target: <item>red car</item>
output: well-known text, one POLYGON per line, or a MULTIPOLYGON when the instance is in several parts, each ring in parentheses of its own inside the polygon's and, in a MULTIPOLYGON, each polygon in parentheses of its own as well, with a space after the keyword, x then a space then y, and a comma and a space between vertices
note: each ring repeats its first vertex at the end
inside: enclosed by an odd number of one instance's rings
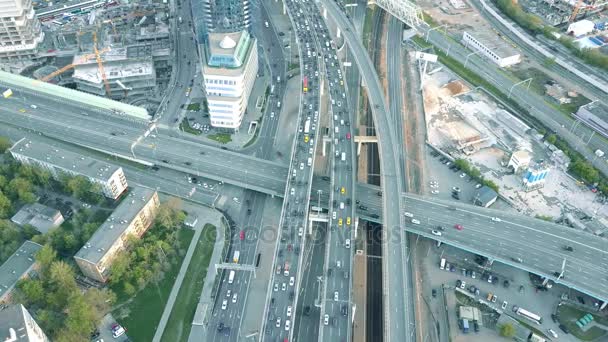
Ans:
POLYGON ((346 134, 346 137, 349 141, 351 139, 351 135, 348 131, 346 134))
POLYGON ((240 232, 240 239, 241 241, 244 240, 245 236, 245 233, 242 229, 240 232))
POLYGON ((456 224, 454 227, 458 230, 463 230, 463 226, 460 224, 456 224))

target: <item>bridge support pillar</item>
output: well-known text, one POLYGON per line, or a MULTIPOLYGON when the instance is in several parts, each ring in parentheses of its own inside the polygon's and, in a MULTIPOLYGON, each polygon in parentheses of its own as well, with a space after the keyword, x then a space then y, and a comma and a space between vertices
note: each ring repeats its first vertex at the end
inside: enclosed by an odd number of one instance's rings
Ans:
POLYGON ((604 301, 600 307, 600 311, 604 309, 608 304, 608 302, 605 301, 605 303, 604 301))

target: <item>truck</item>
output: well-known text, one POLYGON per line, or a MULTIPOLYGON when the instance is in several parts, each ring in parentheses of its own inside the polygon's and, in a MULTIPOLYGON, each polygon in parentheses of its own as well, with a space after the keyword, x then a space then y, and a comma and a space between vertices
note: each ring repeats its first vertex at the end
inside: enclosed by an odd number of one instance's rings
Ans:
POLYGON ((289 276, 290 264, 287 260, 284 265, 284 276, 289 276))
POLYGON ((341 155, 341 161, 346 161, 346 156, 345 152, 342 152, 341 155))
POLYGON ((446 259, 444 258, 442 258, 440 264, 440 270, 444 270, 445 269, 446 259))
POLYGON ((310 119, 307 119, 304 126, 304 133, 307 134, 310 132, 310 126, 311 124, 310 119))
POLYGON ((469 323, 468 319, 462 319, 463 333, 468 333, 469 329, 469 323))
POLYGON ((12 89, 8 89, 3 92, 3 96, 4 98, 8 98, 13 95, 13 93, 12 89))
POLYGON ((235 251, 233 257, 233 263, 237 263, 239 262, 240 252, 241 251, 235 251))
POLYGON ((234 270, 231 270, 229 274, 228 284, 232 284, 234 280, 235 272, 234 270))

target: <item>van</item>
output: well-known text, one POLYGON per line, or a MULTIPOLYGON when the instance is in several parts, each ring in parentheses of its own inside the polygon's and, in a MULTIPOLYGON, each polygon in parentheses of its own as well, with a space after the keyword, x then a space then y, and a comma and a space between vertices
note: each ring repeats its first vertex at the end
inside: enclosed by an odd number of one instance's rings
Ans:
POLYGON ((342 152, 341 155, 341 160, 344 161, 346 160, 346 156, 345 152, 342 152))
POLYGON ((232 284, 234 280, 235 272, 234 270, 231 270, 229 274, 228 284, 232 284))
POLYGON ((340 202, 340 209, 344 209, 344 202, 340 202))
POLYGON ((442 258, 440 264, 440 270, 444 270, 445 269, 446 259, 444 258, 442 258))
POLYGON ((307 161, 307 165, 310 167, 312 164, 312 159, 310 156, 307 161))

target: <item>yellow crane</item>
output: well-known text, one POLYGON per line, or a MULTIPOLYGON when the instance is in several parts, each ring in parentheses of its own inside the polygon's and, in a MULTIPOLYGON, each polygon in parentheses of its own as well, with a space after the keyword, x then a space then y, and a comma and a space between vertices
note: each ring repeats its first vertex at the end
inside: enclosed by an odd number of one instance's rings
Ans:
POLYGON ((97 36, 96 32, 93 32, 93 40, 94 42, 93 47, 100 74, 104 83, 107 95, 107 96, 111 96, 111 91, 109 83, 107 79, 105 71, 101 57, 100 52, 97 47, 97 36))
MULTIPOLYGON (((65 72, 75 67, 77 65, 74 63, 65 66, 51 73, 50 74, 39 79, 40 81, 47 82, 53 78, 64 73, 65 72)), ((81 61, 84 62, 90 58, 92 58, 96 56, 95 54, 89 54, 82 56, 81 61)), ((108 51, 110 51, 110 48, 105 48, 98 52, 102 54, 108 51)))

